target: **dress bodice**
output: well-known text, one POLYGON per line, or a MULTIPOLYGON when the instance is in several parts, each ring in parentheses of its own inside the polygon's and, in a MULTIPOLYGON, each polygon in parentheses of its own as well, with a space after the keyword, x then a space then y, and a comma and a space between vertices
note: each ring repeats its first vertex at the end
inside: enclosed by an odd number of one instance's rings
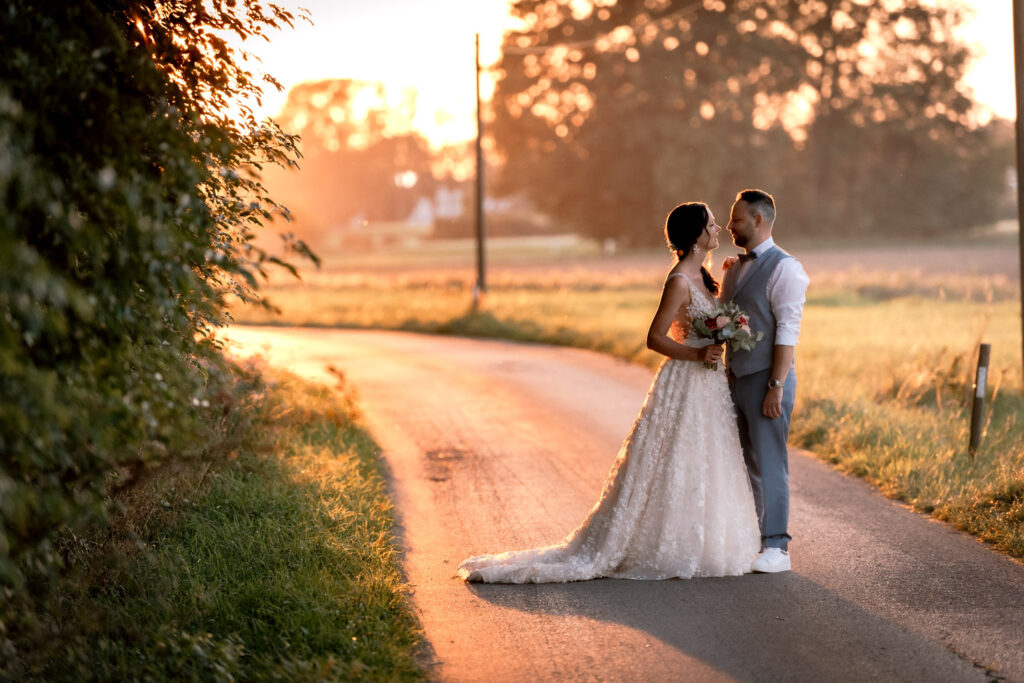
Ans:
POLYGON ((712 340, 698 337, 692 330, 692 319, 705 316, 710 316, 716 308, 715 301, 710 298, 703 286, 698 286, 684 273, 678 272, 669 274, 668 278, 677 277, 683 278, 689 287, 691 294, 691 300, 689 304, 680 307, 670 327, 669 334, 675 341, 689 347, 699 348, 712 344, 712 340))

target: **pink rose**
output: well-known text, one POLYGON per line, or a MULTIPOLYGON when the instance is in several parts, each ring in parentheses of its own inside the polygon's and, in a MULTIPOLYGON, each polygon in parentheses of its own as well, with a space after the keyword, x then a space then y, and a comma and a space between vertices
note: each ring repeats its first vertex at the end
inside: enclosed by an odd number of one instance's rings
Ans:
POLYGON ((718 328, 722 328, 730 323, 730 318, 727 316, 719 316, 716 320, 716 325, 718 328))

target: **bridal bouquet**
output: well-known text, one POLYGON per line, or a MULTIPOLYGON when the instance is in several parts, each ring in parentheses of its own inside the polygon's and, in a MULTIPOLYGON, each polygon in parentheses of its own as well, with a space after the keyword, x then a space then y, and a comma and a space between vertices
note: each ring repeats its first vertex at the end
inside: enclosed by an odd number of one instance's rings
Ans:
MULTIPOLYGON (((720 303, 711 315, 693 319, 692 325, 699 338, 714 340, 715 344, 726 343, 732 351, 742 350, 749 351, 753 349, 756 343, 762 339, 764 333, 760 331, 754 332, 750 329, 748 316, 734 303, 720 303)), ((718 370, 718 362, 704 364, 707 369, 718 370)))

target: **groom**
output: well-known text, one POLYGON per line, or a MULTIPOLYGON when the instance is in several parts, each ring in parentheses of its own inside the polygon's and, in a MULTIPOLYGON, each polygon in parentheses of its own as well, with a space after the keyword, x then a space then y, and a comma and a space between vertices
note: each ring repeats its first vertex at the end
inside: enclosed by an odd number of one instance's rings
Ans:
POLYGON ((787 549, 791 536, 787 533, 789 499, 787 441, 796 388, 794 359, 808 278, 799 262, 774 244, 772 233, 776 212, 774 198, 762 190, 748 189, 737 194, 728 225, 734 244, 746 251, 726 270, 720 301, 735 303, 749 315, 751 329, 765 332, 762 341, 751 351, 727 351, 726 360, 730 390, 736 410, 741 443, 759 519, 763 550, 753 562, 752 569, 757 572, 771 573, 791 570, 791 562, 787 549))

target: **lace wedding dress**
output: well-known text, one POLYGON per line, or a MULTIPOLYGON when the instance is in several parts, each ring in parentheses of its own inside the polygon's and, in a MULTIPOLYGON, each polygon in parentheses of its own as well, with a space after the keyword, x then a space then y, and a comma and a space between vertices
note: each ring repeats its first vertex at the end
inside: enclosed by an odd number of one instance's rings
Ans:
MULTIPOLYGON (((659 579, 747 574, 761 542, 750 485, 741 452, 734 411, 723 370, 711 371, 700 362, 666 359, 658 370, 634 425, 623 443, 598 500, 582 524, 555 546, 473 557, 460 564, 459 575, 466 580, 494 583, 542 583, 575 581, 599 578, 659 579)), ((675 273, 688 281, 693 302, 679 311, 669 334, 686 346, 699 347, 710 342, 688 335, 690 318, 710 313, 715 306, 702 287, 695 286, 684 274, 675 273)))

